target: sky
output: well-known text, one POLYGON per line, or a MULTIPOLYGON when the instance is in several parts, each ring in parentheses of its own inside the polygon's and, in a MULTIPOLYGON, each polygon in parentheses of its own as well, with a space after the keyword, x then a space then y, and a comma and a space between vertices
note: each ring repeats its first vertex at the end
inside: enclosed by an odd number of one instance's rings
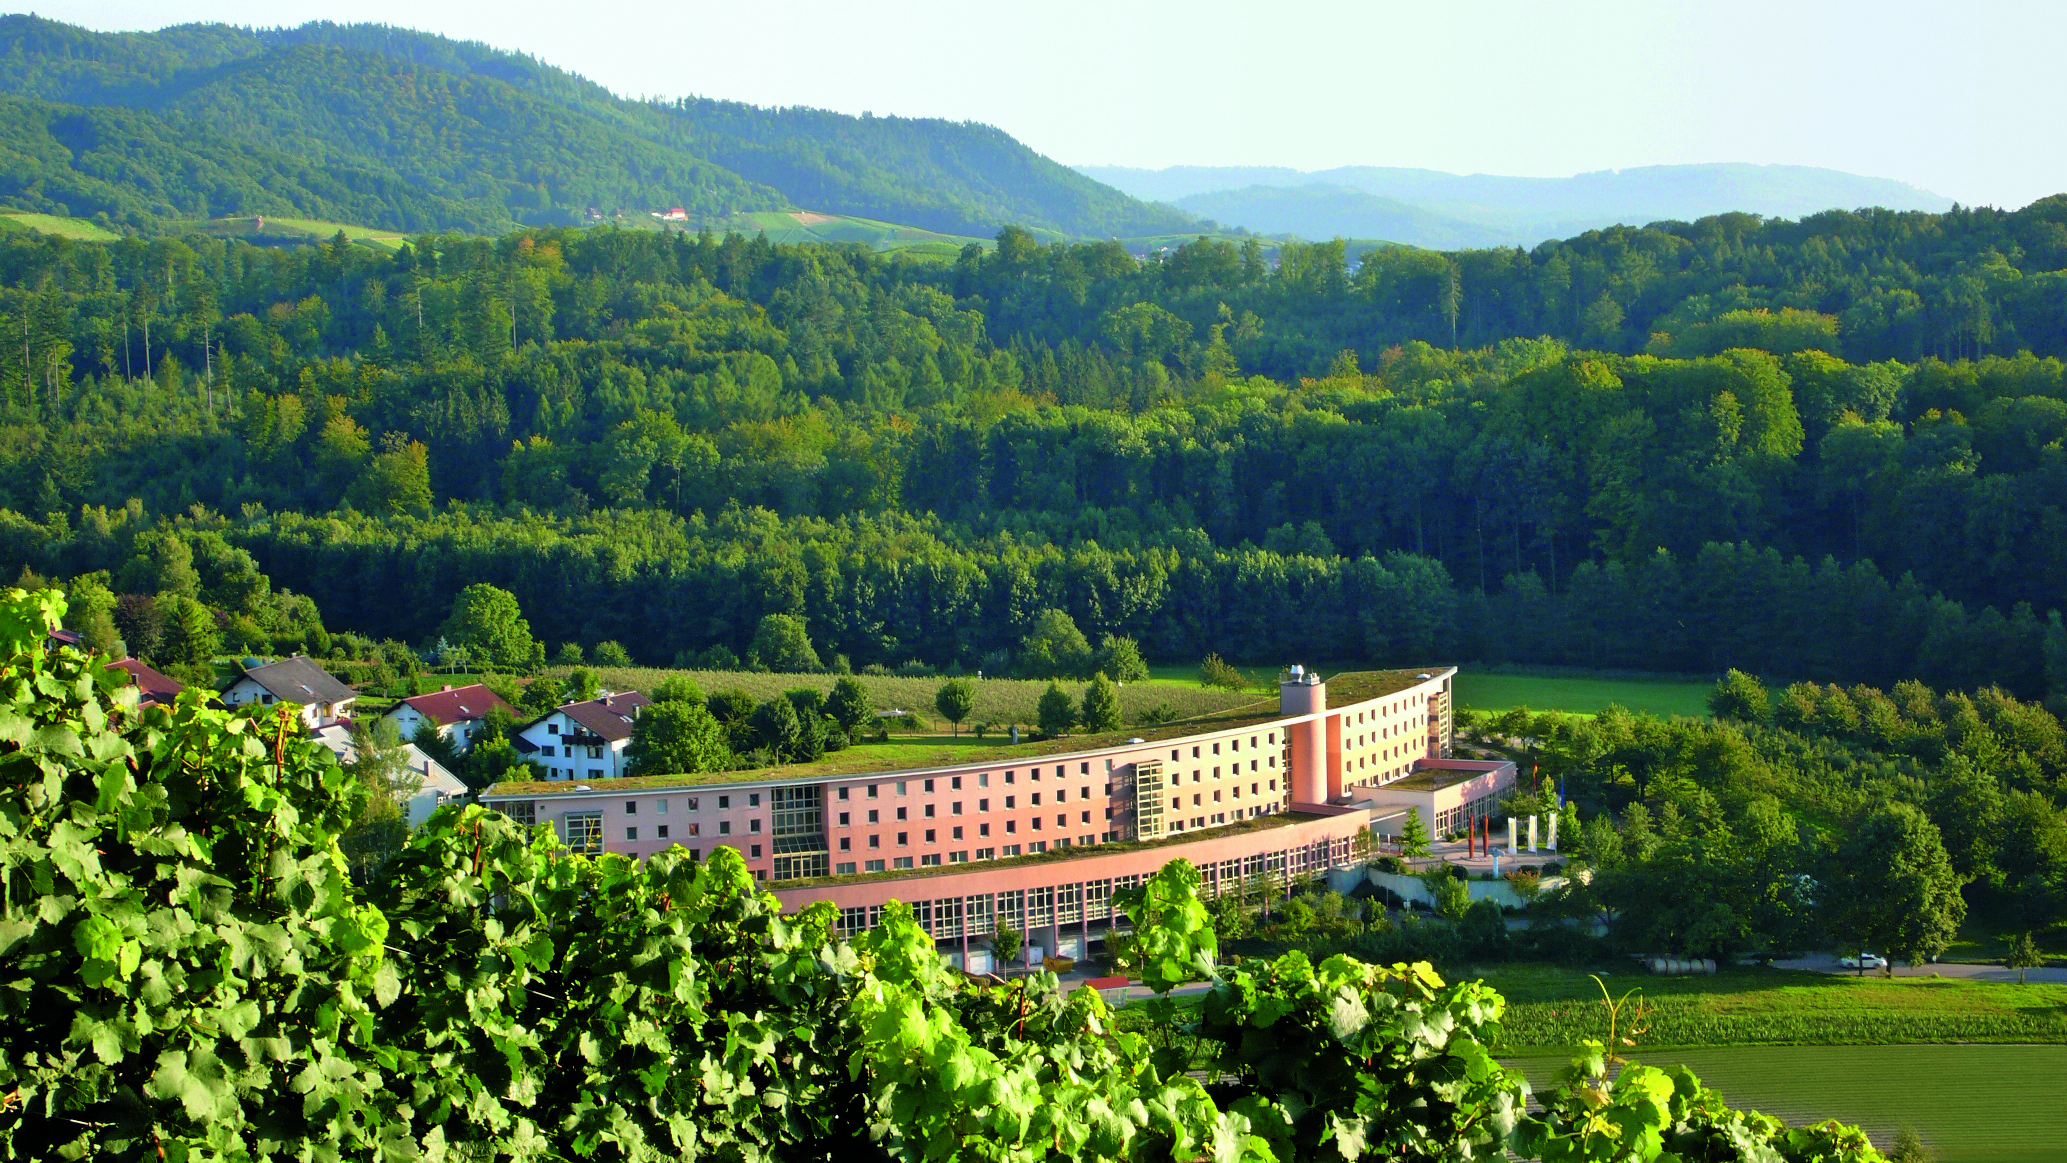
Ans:
POLYGON ((749 102, 987 122, 1063 163, 1130 165, 1414 166, 1453 172, 1548 176, 1644 165, 1727 161, 1813 165, 1906 181, 1968 204, 2014 207, 2067 188, 2067 74, 2050 57, 2067 32, 2067 4, 1885 0, 1876 3, 1436 0, 1412 2, 1047 0, 1009 5, 970 0, 803 0, 615 6, 450 0, 357 0, 349 5, 298 0, 42 0, 39 15, 103 30, 150 29, 194 20, 272 26, 319 19, 397 24, 529 53, 631 96, 701 95, 749 102))

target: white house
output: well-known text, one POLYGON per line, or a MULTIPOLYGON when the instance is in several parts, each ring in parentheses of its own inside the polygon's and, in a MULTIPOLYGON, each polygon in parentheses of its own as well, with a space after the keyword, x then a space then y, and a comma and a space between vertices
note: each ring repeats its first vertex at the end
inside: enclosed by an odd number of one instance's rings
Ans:
POLYGON ((637 716, 652 700, 636 692, 604 695, 596 699, 561 706, 519 731, 517 749, 545 768, 550 779, 605 779, 626 775, 626 751, 637 716))
POLYGON ((457 688, 448 685, 438 692, 406 698, 383 717, 394 725, 403 739, 413 739, 420 728, 428 722, 459 752, 464 752, 483 727, 489 711, 499 709, 514 716, 513 709, 485 685, 475 684, 457 688))
POLYGON ((221 702, 230 707, 287 703, 299 705, 302 722, 312 732, 348 719, 357 694, 306 657, 297 656, 248 668, 221 694, 221 702))
MULTIPOLYGON (((422 824, 438 807, 464 799, 470 789, 455 775, 412 743, 405 742, 406 766, 420 782, 418 789, 403 805, 405 823, 412 829, 422 824)), ((356 745, 349 726, 334 724, 314 732, 315 739, 333 751, 341 762, 349 762, 356 756, 356 745)))

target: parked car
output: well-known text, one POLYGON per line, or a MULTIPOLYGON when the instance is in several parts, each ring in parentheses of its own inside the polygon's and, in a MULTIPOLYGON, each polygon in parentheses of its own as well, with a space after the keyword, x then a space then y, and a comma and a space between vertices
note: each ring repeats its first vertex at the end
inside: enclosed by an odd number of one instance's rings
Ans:
POLYGON ((1855 957, 1850 956, 1840 959, 1840 965, 1845 968, 1852 969, 1872 969, 1876 970, 1888 968, 1890 964, 1887 960, 1879 955, 1869 952, 1863 952, 1855 957))

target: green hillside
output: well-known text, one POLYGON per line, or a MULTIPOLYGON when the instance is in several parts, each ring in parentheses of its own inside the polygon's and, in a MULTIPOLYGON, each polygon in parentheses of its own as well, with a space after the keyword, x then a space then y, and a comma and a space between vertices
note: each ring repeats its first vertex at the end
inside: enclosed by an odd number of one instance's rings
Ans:
POLYGON ((29 16, 6 16, 0 27, 0 198, 26 209, 148 230, 165 220, 266 214, 363 223, 382 230, 498 232, 522 225, 571 225, 595 209, 612 216, 682 206, 697 224, 718 224, 745 213, 803 210, 960 236, 988 237, 1006 222, 1078 237, 1182 230, 1183 214, 1139 202, 1034 153, 996 128, 936 120, 863 117, 704 100, 664 104, 624 100, 585 80, 518 54, 403 30, 322 24, 266 31, 187 25, 154 33, 101 34, 29 16))

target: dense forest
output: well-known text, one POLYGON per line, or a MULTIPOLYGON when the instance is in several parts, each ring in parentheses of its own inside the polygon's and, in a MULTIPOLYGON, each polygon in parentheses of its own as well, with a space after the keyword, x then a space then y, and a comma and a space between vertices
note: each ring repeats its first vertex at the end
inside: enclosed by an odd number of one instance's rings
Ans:
POLYGON ((590 210, 636 217, 679 205, 696 220, 715 221, 741 211, 793 209, 866 217, 953 234, 987 235, 1009 221, 1071 235, 1153 234, 1186 227, 1187 215, 1140 202, 1045 158, 993 127, 928 119, 854 117, 807 109, 772 109, 716 100, 632 101, 529 57, 387 26, 317 24, 257 31, 222 25, 185 25, 150 33, 103 34, 30 16, 8 15, 0 23, 0 201, 22 209, 90 218, 123 231, 162 232, 166 221, 273 213, 401 230, 505 231, 520 225, 579 224, 590 210))
POLYGON ((465 583, 503 585, 549 641, 618 641, 655 664, 720 645, 739 654, 766 613, 801 613, 827 657, 969 666, 1019 640, 1044 609, 1066 609, 1090 637, 1133 636, 1152 657, 1484 659, 1713 672, 1735 665, 1773 678, 1971 689, 1995 682, 2028 699, 2067 687, 2067 508, 2067 384, 2048 263, 2067 263, 2067 200, 2008 214, 1825 215, 1800 224, 1735 218, 1586 236, 1529 252, 1370 252, 1352 272, 1336 246, 1290 247, 1274 267, 1257 251, 1204 240, 1144 262, 1112 243, 1042 246, 1015 228, 945 264, 745 238, 540 229, 499 238, 424 237, 393 255, 345 243, 277 249, 199 238, 89 246, 21 233, 0 238, 0 332, 8 425, 0 437, 0 564, 57 578, 122 569, 143 530, 215 535, 252 556, 276 586, 314 598, 331 628, 424 641, 465 583), (1971 290, 1971 310, 1935 311, 1971 290))

